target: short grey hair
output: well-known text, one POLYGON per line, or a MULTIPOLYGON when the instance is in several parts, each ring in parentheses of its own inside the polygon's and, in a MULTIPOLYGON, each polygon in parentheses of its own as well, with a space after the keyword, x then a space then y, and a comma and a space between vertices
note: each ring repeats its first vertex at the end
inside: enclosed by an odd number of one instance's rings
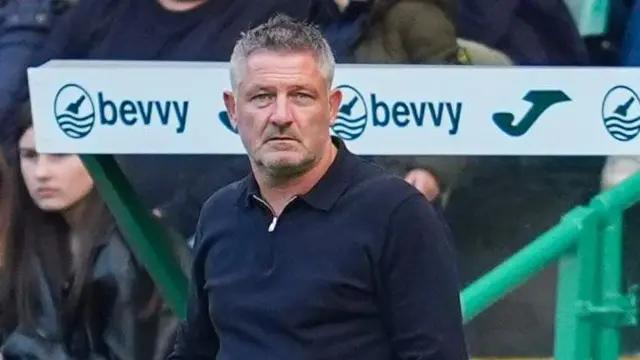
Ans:
POLYGON ((331 48, 319 29, 315 26, 301 21, 297 21, 285 15, 279 14, 271 18, 267 22, 249 30, 241 35, 233 50, 230 62, 230 81, 235 92, 243 77, 248 57, 258 51, 289 52, 312 52, 329 87, 333 81, 335 66, 335 60, 331 48))

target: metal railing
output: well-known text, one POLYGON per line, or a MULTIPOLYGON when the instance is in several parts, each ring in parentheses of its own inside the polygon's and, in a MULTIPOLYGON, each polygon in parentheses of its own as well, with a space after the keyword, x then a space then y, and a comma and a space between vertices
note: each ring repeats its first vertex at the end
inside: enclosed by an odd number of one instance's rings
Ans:
POLYGON ((469 321, 552 263, 559 260, 559 276, 557 293, 554 357, 560 360, 608 360, 617 359, 620 353, 620 334, 623 327, 637 325, 637 313, 635 287, 627 290, 622 290, 622 215, 625 210, 640 200, 640 172, 617 186, 596 196, 588 206, 577 207, 565 215, 558 225, 543 234, 524 248, 466 288, 461 294, 464 322, 469 321))

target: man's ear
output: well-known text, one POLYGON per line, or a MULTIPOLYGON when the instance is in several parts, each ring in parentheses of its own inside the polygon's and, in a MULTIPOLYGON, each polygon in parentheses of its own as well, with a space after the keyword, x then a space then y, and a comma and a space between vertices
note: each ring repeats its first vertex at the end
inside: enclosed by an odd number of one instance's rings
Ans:
POLYGON ((330 112, 330 125, 334 125, 337 119, 338 111, 339 111, 343 96, 342 92, 338 89, 333 89, 335 90, 332 90, 329 96, 330 112))
POLYGON ((223 99, 231 124, 236 131, 237 129, 236 102, 233 93, 230 91, 225 91, 223 95, 223 99))

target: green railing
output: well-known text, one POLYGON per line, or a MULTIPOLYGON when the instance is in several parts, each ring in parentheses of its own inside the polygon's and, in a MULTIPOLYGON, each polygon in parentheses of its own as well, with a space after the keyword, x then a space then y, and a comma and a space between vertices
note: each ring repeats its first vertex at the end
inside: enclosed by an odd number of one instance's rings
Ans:
POLYGON ((188 285, 187 275, 179 263, 178 256, 172 250, 171 240, 168 233, 151 215, 150 211, 143 206, 137 195, 112 155, 82 155, 81 158, 91 174, 98 189, 129 243, 139 261, 147 267, 151 277, 157 285, 164 299, 177 315, 183 318, 185 317, 188 285))
MULTIPOLYGON (((461 295, 464 318, 467 322, 525 282, 554 261, 559 260, 559 272, 556 315, 555 358, 562 360, 612 360, 618 357, 620 350, 620 331, 622 327, 636 324, 636 304, 634 292, 622 292, 622 247, 621 228, 623 211, 640 200, 640 173, 619 185, 595 197, 587 207, 578 207, 566 214, 559 224, 465 289, 461 295)), ((184 317, 187 291, 187 276, 169 245, 168 235, 143 206, 111 155, 83 155, 82 159, 92 174, 98 188, 140 261, 145 264, 167 302, 180 317, 184 317)))
POLYGON ((578 207, 566 214, 557 226, 546 232, 526 247, 466 288, 461 295, 464 318, 467 322, 556 260, 560 260, 557 297, 554 358, 561 360, 608 360, 617 359, 620 353, 620 331, 622 327, 637 325, 635 286, 625 293, 622 287, 622 215, 625 210, 640 200, 640 172, 613 188, 596 196, 587 207, 578 207))

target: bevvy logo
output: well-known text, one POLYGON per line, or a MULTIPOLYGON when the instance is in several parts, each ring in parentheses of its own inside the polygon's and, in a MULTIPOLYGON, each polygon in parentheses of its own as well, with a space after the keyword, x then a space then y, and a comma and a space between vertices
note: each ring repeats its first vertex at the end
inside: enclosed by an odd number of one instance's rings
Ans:
POLYGON ((92 131, 95 120, 95 108, 88 92, 83 88, 75 84, 67 84, 60 89, 56 95, 54 102, 54 116, 59 126, 63 133, 72 138, 77 139, 85 137, 92 131))
POLYGON ((120 99, 111 96, 103 91, 91 92, 77 84, 67 84, 58 91, 54 100, 54 116, 62 132, 73 139, 80 139, 87 136, 98 126, 124 126, 128 127, 151 126, 162 126, 181 134, 185 131, 188 117, 189 101, 169 100, 120 99))
POLYGON ((337 88, 341 90, 343 96, 343 100, 338 113, 336 121, 332 127, 332 129, 336 135, 345 140, 353 140, 359 138, 364 132, 366 128, 368 115, 368 110, 365 99, 360 92, 353 87, 348 85, 342 85, 337 88))
POLYGON ((632 88, 622 85, 618 85, 609 90, 605 95, 602 106, 602 118, 607 132, 615 139, 622 142, 628 142, 635 139, 640 133, 640 97, 632 88))
POLYGON ((349 85, 341 85, 336 88, 343 92, 343 102, 339 110, 336 122, 332 128, 335 134, 345 140, 355 140, 364 134, 367 126, 385 128, 389 126, 403 128, 420 128, 431 126, 438 128, 444 128, 451 135, 457 134, 462 114, 462 103, 458 102, 436 101, 413 101, 381 97, 378 93, 370 93, 365 95, 354 87, 349 85))

